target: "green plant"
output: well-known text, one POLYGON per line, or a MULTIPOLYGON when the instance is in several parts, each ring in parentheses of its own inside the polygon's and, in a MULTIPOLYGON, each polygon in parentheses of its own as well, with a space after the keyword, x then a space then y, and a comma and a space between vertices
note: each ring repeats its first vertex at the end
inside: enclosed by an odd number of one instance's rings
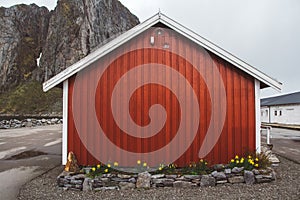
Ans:
POLYGON ((0 113, 11 114, 37 114, 44 113, 61 112, 62 108, 62 90, 59 88, 54 88, 50 91, 46 92, 47 93, 43 92, 41 83, 34 81, 30 81, 32 82, 27 82, 22 84, 10 91, 0 94, 0 113))
POLYGON ((271 165, 268 158, 269 157, 262 153, 251 153, 244 157, 240 157, 237 155, 230 161, 229 166, 230 168, 239 167, 244 167, 245 170, 251 170, 255 168, 257 169, 262 168, 266 168, 271 165))

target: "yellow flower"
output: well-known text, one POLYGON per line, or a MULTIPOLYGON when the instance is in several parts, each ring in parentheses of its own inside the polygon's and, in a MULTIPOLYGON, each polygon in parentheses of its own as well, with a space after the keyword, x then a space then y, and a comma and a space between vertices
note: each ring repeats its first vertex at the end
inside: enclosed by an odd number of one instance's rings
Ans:
POLYGON ((253 157, 250 155, 247 157, 250 159, 253 157))
POLYGON ((257 158, 255 158, 255 161, 259 161, 259 159, 257 158))
POLYGON ((114 166, 118 166, 118 162, 114 162, 114 166))
POLYGON ((241 158, 240 163, 243 163, 244 162, 244 158, 241 158))
POLYGON ((160 172, 162 169, 162 167, 159 167, 160 172))
POLYGON ((108 169, 105 169, 104 172, 107 173, 108 171, 108 169))
POLYGON ((147 165, 146 161, 145 163, 144 161, 143 166, 146 167, 147 165))
POLYGON ((234 162, 236 161, 233 159, 231 159, 232 164, 234 162))
POLYGON ((96 168, 94 167, 93 166, 92 171, 96 171, 96 168))
POLYGON ((107 164, 107 167, 110 168, 112 166, 109 164, 107 164))
POLYGON ((205 166, 206 165, 209 163, 205 162, 205 166))
POLYGON ((239 159, 238 154, 237 156, 236 154, 235 159, 239 159))
POLYGON ((255 163, 255 167, 258 167, 260 165, 256 164, 255 163))
POLYGON ((137 164, 140 165, 141 163, 140 159, 139 161, 138 159, 137 164))
POLYGON ((203 160, 203 159, 201 159, 200 161, 202 164, 203 160))
POLYGON ((97 168, 100 168, 102 166, 99 164, 98 163, 97 168))
POLYGON ((236 163, 239 164, 239 160, 236 160, 236 163))

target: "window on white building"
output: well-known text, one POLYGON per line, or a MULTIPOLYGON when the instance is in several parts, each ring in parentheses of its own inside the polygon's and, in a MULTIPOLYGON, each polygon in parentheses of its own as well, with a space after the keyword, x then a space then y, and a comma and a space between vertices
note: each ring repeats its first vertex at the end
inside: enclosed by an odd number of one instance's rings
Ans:
POLYGON ((277 110, 275 110, 274 113, 275 116, 277 116, 277 110))
POLYGON ((282 111, 280 110, 279 112, 279 116, 282 116, 282 111))

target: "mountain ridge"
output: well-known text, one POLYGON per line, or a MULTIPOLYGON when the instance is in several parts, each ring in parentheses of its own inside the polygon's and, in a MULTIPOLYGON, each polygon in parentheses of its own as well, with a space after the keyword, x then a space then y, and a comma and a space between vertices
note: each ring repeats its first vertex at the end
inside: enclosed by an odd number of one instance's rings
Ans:
MULTIPOLYGON (((29 86, 44 82, 84 57, 105 43, 111 38, 116 37, 122 33, 139 24, 139 19, 117 0, 58 0, 56 8, 50 12, 45 6, 40 7, 35 4, 26 5, 22 4, 16 5, 8 8, 0 7, 0 109, 0 113, 17 113, 19 109, 13 109, 14 105, 7 106, 10 102, 8 95, 13 93, 27 95, 20 92, 15 92, 24 84, 29 86), (39 63, 36 61, 40 56, 39 63), (36 84, 26 84, 32 82, 36 84), (9 109, 5 108, 12 107, 9 109)), ((51 101, 49 104, 56 103, 51 101)), ((20 96, 21 99, 26 97, 20 96)), ((40 95, 44 95, 41 91, 40 95)), ((30 110, 25 112, 31 112, 30 110)))

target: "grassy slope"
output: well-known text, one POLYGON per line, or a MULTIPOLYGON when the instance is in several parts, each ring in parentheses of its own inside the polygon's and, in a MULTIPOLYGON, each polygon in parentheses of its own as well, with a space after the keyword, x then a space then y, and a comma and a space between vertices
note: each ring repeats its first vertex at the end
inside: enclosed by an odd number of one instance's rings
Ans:
POLYGON ((55 88, 46 93, 43 92, 41 83, 34 81, 28 82, 17 87, 11 91, 1 94, 0 95, 0 114, 23 115, 29 115, 34 114, 32 115, 47 114, 62 114, 62 89, 58 88, 55 88))

